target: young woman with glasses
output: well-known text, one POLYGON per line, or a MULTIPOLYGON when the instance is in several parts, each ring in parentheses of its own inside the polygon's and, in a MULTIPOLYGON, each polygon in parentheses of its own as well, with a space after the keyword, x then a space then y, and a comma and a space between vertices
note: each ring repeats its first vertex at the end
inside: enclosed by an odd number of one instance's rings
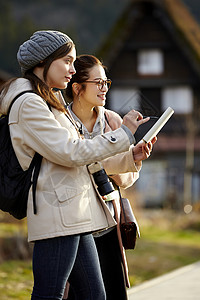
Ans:
MULTIPOLYGON (((88 140, 120 127, 122 123, 121 117, 116 113, 104 108, 106 101, 106 95, 111 85, 111 80, 107 78, 104 66, 97 58, 91 55, 81 55, 76 58, 75 64, 76 74, 74 74, 66 90, 66 95, 71 102, 68 108, 84 139, 88 140)), ((98 253, 105 287, 107 300, 114 300, 118 299, 123 300, 127 299, 126 286, 129 286, 128 276, 124 251, 119 243, 116 227, 93 234, 98 253)), ((153 144, 156 140, 156 138, 148 144, 142 143, 121 154, 116 155, 111 158, 106 159, 101 162, 106 172, 114 183, 122 188, 130 187, 138 178, 141 167, 141 161, 149 157, 153 144)), ((119 194, 113 202, 105 201, 114 219, 119 213, 119 194)), ((74 294, 76 291, 74 285, 69 281, 70 285, 68 299, 70 300, 75 299, 74 294)), ((79 280, 82 280, 80 275, 79 280)))

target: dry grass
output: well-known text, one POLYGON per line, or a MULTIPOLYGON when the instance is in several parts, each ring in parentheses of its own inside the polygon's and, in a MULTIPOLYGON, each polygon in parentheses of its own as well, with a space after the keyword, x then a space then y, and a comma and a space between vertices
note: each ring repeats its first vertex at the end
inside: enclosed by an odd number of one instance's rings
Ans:
POLYGON ((139 221, 141 233, 141 239, 137 240, 136 250, 127 250, 127 256, 129 268, 130 281, 132 286, 175 269, 200 260, 200 219, 198 213, 192 213, 191 215, 177 214, 177 212, 162 210, 147 210, 143 211, 138 211, 137 216, 139 221))

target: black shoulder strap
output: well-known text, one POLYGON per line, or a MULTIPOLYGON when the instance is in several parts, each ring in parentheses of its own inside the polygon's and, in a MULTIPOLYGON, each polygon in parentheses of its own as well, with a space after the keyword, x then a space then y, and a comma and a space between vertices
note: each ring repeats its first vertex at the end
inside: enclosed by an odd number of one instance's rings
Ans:
POLYGON ((106 116, 106 112, 104 112, 104 116, 106 121, 109 126, 110 126, 107 115, 106 116))
POLYGON ((106 115, 106 110, 104 113, 105 120, 110 128, 112 129, 110 130, 113 130, 111 126, 110 125, 107 114, 106 115))
POLYGON ((10 111, 12 107, 12 106, 17 99, 21 96, 26 93, 36 93, 32 90, 25 90, 27 91, 23 91, 17 95, 15 97, 12 101, 9 107, 7 115, 9 115, 10 111))
POLYGON ((35 154, 32 160, 34 167, 33 171, 32 184, 32 190, 33 204, 33 208, 34 214, 37 214, 36 197, 36 191, 37 181, 39 174, 42 161, 43 158, 39 153, 35 152, 35 154))

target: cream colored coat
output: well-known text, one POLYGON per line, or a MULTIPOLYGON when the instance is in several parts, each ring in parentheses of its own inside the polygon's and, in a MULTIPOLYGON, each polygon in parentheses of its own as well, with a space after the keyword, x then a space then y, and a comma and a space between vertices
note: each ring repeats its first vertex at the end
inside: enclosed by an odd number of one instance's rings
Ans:
MULTIPOLYGON (((51 112, 43 99, 36 94, 26 93, 17 100, 12 108, 9 119, 10 131, 14 149, 21 165, 23 169, 27 169, 35 152, 40 153, 43 157, 42 164, 38 180, 36 195, 38 212, 35 216, 33 212, 32 195, 31 190, 29 194, 27 213, 28 227, 28 240, 32 241, 60 236, 90 232, 113 226, 116 224, 103 200, 99 197, 97 199, 97 194, 90 177, 86 165, 96 161, 102 160, 121 152, 129 150, 130 144, 128 137, 124 130, 120 128, 114 131, 106 133, 91 140, 81 140, 76 130, 70 120, 62 113, 54 109, 51 112)), ((10 88, 4 97, 0 101, 1 105, 0 109, 0 113, 7 113, 9 105, 14 97, 21 92, 25 90, 31 90, 31 86, 28 80, 21 78, 13 82, 10 88)), ((125 166, 123 163, 122 169, 117 173, 130 172, 130 165, 125 166)), ((111 167, 108 166, 108 170, 113 171, 111 167)), ((106 160, 103 165, 106 167, 106 160)), ((62 102, 61 95, 57 95, 59 96, 62 102)))

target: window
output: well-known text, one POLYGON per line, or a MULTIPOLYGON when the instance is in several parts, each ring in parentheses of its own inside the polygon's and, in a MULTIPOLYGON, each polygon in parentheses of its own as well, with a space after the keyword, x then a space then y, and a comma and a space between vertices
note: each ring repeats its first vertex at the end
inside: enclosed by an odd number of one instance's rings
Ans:
POLYGON ((138 63, 137 70, 139 74, 144 75, 159 75, 163 73, 164 69, 164 62, 163 55, 162 51, 158 49, 153 49, 149 50, 145 49, 147 50, 140 50, 138 54, 138 63))
POLYGON ((193 108, 193 93, 192 89, 188 86, 180 86, 178 87, 170 87, 163 89, 162 94, 162 107, 163 111, 168 107, 170 106, 171 107, 174 109, 175 113, 184 114, 192 112, 193 108))

